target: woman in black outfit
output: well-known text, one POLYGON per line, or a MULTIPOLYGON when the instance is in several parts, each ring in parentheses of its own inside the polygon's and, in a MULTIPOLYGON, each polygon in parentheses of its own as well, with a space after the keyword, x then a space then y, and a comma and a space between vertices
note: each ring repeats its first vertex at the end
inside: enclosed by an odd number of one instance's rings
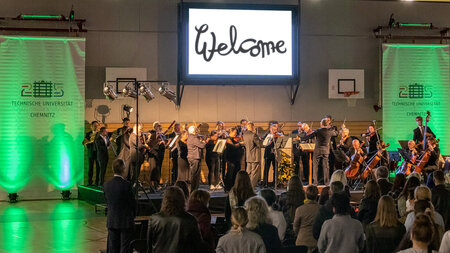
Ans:
POLYGON ((178 154, 179 154, 178 159, 178 176, 177 181, 188 181, 189 179, 189 164, 187 158, 188 151, 186 142, 188 134, 186 130, 181 133, 180 139, 177 144, 178 154))
POLYGON ((364 228, 374 220, 376 216, 377 212, 378 200, 379 202, 380 196, 380 190, 378 185, 376 181, 375 180, 371 180, 366 183, 365 188, 364 195, 361 201, 358 214, 358 218, 362 223, 364 228))

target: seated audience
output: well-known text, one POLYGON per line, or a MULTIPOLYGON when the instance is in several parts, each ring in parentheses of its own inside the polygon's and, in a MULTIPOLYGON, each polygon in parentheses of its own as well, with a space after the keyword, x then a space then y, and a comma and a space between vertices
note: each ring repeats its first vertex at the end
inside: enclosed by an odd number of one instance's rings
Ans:
POLYGON ((114 178, 104 184, 104 192, 108 210, 107 215, 107 226, 108 230, 107 245, 107 252, 131 252, 130 244, 133 237, 134 225, 134 220, 136 213, 136 204, 135 195, 131 183, 126 180, 125 181, 126 173, 124 161, 120 159, 113 160, 112 166, 114 174, 114 178))
POLYGON ((445 177, 443 171, 436 171, 432 173, 435 186, 431 191, 432 199, 432 203, 436 211, 443 216, 445 226, 445 230, 450 230, 450 190, 447 189, 445 183, 445 177))
POLYGON ((204 246, 197 222, 197 220, 190 214, 185 211, 185 198, 181 189, 177 186, 167 187, 164 193, 160 212, 152 215, 149 221, 147 240, 149 252, 180 253, 190 253, 205 252, 207 247, 204 246))
POLYGON ((359 207, 358 218, 362 223, 364 228, 374 220, 377 213, 377 210, 378 202, 380 198, 380 190, 378 185, 376 181, 372 180, 371 180, 367 182, 365 186, 364 195, 362 199, 359 207))
POLYGON ((329 200, 330 196, 329 190, 330 188, 331 183, 338 181, 342 182, 345 188, 345 191, 348 195, 350 198, 350 190, 347 182, 347 178, 343 170, 335 170, 332 175, 330 181, 330 185, 323 187, 321 193, 320 192, 319 203, 320 205, 324 205, 327 200, 329 200))
POLYGON ((450 252, 450 230, 448 230, 444 235, 442 239, 441 246, 440 244, 439 252, 442 253, 450 252))
POLYGON ((284 239, 287 226, 286 221, 282 212, 277 210, 279 208, 278 207, 275 202, 276 202, 276 196, 275 192, 271 189, 262 189, 259 193, 259 195, 265 199, 268 205, 269 213, 269 217, 270 217, 272 221, 272 225, 273 225, 278 229, 278 233, 280 240, 284 239))
POLYGON ((365 248, 364 235, 363 227, 358 220, 351 218, 349 211, 349 206, 350 198, 343 192, 333 193, 331 198, 334 214, 333 218, 324 222, 318 241, 318 248, 320 253, 340 253, 359 252, 363 252, 365 248))
POLYGON ((175 186, 179 187, 183 192, 185 197, 186 202, 188 201, 190 193, 188 185, 186 181, 176 181, 175 186))
POLYGON ((400 216, 400 220, 403 221, 405 220, 408 213, 413 211, 414 196, 414 192, 416 188, 416 187, 420 186, 420 181, 417 177, 411 176, 410 176, 406 182, 404 187, 397 200, 399 214, 400 216))
POLYGON ((424 214, 418 214, 414 222, 411 232, 412 247, 398 252, 401 253, 419 253, 421 252, 426 253, 430 252, 437 253, 437 251, 433 250, 429 250, 429 246, 432 240, 435 233, 433 226, 433 223, 429 216, 424 214))
MULTIPOLYGON (((314 217, 313 228, 313 237, 317 240, 319 237, 322 227, 323 223, 327 220, 332 219, 334 214, 333 210, 333 206, 330 198, 323 206, 320 206, 319 210, 315 218, 314 217)), ((331 184, 330 188, 330 192, 331 196, 335 193, 343 192, 344 190, 344 186, 341 181, 336 181, 331 184)), ((353 218, 357 218, 357 217, 353 209, 350 205, 350 204, 346 207, 348 208, 348 212, 352 217, 353 218)))
POLYGON ((199 190, 194 190, 190 196, 188 203, 188 208, 187 212, 193 215, 197 219, 201 234, 204 241, 208 244, 210 248, 210 252, 214 252, 216 245, 217 233, 212 229, 211 222, 211 215, 208 206, 210 198, 210 194, 206 191, 198 189, 199 190))
MULTIPOLYGON (((433 233, 432 238, 429 245, 429 250, 439 250, 440 244, 444 231, 441 225, 436 224, 435 217, 432 210, 431 211, 432 206, 431 202, 426 200, 418 200, 414 205, 414 209, 415 219, 418 215, 423 214, 428 215, 433 225, 433 233)), ((407 230, 407 232, 402 239, 402 240, 397 248, 397 251, 407 249, 412 247, 411 232, 413 228, 407 230)))
POLYGON ((387 167, 385 166, 380 166, 380 167, 376 169, 376 173, 375 173, 377 181, 377 183, 380 189, 381 196, 385 195, 389 194, 388 193, 392 188, 393 184, 388 181, 389 171, 387 167))
POLYGON ((271 224, 270 216, 269 218, 268 213, 268 208, 266 203, 264 199, 260 197, 256 196, 249 199, 245 202, 245 208, 247 212, 248 216, 248 222, 246 227, 251 231, 256 233, 260 235, 264 242, 267 253, 276 253, 281 251, 281 242, 278 236, 278 232, 276 227, 271 224))
MULTIPOLYGON (((433 216, 433 220, 438 224, 444 229, 445 227, 444 220, 443 222, 443 218, 437 211, 436 213, 433 206, 431 203, 431 192, 429 188, 425 186, 420 186, 418 187, 417 187, 414 193, 415 199, 414 203, 415 203, 420 200, 424 200, 430 202, 431 207, 430 208, 432 212, 433 216)), ((407 216, 405 223, 406 230, 408 230, 412 227, 414 220, 414 216, 415 218, 414 212, 410 212, 407 216)))
POLYGON ((293 228, 295 233, 297 234, 296 245, 299 246, 306 246, 311 253, 317 248, 317 240, 313 237, 312 230, 314 219, 317 214, 319 210, 320 206, 317 202, 318 194, 318 188, 313 185, 309 185, 306 189, 306 199, 305 204, 297 208, 295 215, 293 228))
POLYGON ((406 231, 405 227, 397 218, 397 213, 395 207, 394 199, 387 195, 380 197, 378 205, 377 213, 374 221, 368 225, 367 225, 365 230, 366 234, 368 253, 389 253, 393 252, 397 247, 399 243, 402 239, 406 231))
POLYGON ((229 227, 231 226, 231 209, 238 206, 244 206, 245 201, 251 197, 256 195, 253 190, 248 173, 242 170, 237 173, 234 186, 231 189, 226 199, 225 208, 225 218, 227 222, 229 227))
POLYGON ((392 197, 395 201, 398 198, 402 191, 404 186, 405 186, 406 178, 405 174, 399 173, 400 174, 396 174, 395 179, 394 177, 393 185, 391 189, 388 193, 388 195, 392 197))
POLYGON ((247 213, 243 207, 233 208, 231 219, 232 225, 231 230, 225 235, 220 238, 216 249, 216 253, 242 253, 246 252, 259 253, 266 253, 265 246, 263 241, 261 237, 257 234, 246 229, 246 226, 248 222, 248 218, 247 213))
POLYGON ((287 229, 285 237, 287 241, 291 241, 294 242, 296 237, 292 227, 296 209, 304 203, 305 198, 305 194, 302 183, 300 179, 297 175, 293 175, 290 179, 288 183, 287 191, 281 194, 279 202, 280 208, 283 212, 285 219, 287 223, 287 229))

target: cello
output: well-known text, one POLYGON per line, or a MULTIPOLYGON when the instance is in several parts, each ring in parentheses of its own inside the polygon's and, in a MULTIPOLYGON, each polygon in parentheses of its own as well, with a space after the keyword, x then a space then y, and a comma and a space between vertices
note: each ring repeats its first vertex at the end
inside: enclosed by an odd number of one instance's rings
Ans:
POLYGON ((397 168, 396 174, 404 174, 405 176, 409 176, 409 175, 413 170, 414 167, 415 169, 417 158, 418 160, 419 155, 416 149, 416 143, 415 145, 414 141, 409 141, 408 144, 409 149, 411 152, 411 159, 407 159, 405 158, 401 165, 397 168))
MULTIPOLYGON (((417 165, 415 169, 414 170, 415 173, 419 173, 420 174, 427 164, 431 156, 431 152, 432 150, 429 146, 425 151, 417 165)), ((441 139, 439 139, 435 140, 429 141, 429 145, 433 145, 434 146, 438 144, 440 140, 441 139)))
MULTIPOLYGON (((347 178, 352 179, 357 179, 360 174, 360 165, 364 162, 364 158, 366 158, 358 151, 356 154, 352 155, 350 165, 346 168, 344 172, 347 178)), ((362 141, 361 146, 365 143, 363 142, 362 141)))
POLYGON ((376 154, 370 159, 368 164, 364 170, 360 177, 363 180, 365 180, 371 173, 382 157, 382 153, 386 148, 390 146, 389 142, 386 146, 383 141, 380 142, 382 143, 378 145, 378 150, 376 154))

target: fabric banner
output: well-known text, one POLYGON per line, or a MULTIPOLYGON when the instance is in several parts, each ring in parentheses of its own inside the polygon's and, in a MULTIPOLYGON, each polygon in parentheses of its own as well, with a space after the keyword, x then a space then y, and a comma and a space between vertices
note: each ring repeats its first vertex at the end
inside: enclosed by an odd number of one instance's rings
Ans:
POLYGON ((392 145, 390 149, 395 150, 400 147, 398 140, 413 140, 413 131, 417 126, 415 119, 418 116, 423 116, 425 125, 426 112, 430 110, 431 116, 428 125, 440 141, 439 145, 441 150, 442 155, 450 155, 450 131, 448 131, 448 122, 450 114, 450 62, 449 45, 433 45, 383 44, 383 67, 382 71, 383 93, 383 102, 382 106, 383 116, 383 139, 392 145))
POLYGON ((60 197, 60 190, 69 190, 83 180, 84 164, 84 149, 82 144, 84 133, 85 61, 85 38, 63 38, 0 36, 0 191, 0 199, 6 199, 8 193, 18 193, 20 199, 34 199, 60 197))

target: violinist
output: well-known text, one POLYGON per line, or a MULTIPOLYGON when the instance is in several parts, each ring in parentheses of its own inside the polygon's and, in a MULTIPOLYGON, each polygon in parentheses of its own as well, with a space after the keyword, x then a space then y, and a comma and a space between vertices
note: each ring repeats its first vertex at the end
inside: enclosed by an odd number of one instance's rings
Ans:
POLYGON ((178 166, 177 180, 175 181, 188 181, 190 177, 189 176, 189 163, 187 158, 188 152, 187 144, 188 132, 184 130, 182 130, 180 134, 180 138, 177 142, 178 160, 177 164, 178 166))
POLYGON ((202 151, 205 147, 205 142, 198 133, 198 130, 196 126, 189 126, 189 134, 187 138, 187 144, 188 152, 187 156, 189 164, 190 181, 191 185, 191 191, 198 189, 200 181, 200 174, 201 170, 200 166, 202 151))
POLYGON ((387 146, 389 146, 389 144, 386 146, 384 141, 380 140, 380 142, 376 144, 378 149, 381 153, 381 158, 378 165, 388 167, 389 165, 389 154, 387 150, 386 149, 387 146))
POLYGON ((210 137, 207 139, 205 147, 206 152, 205 157, 205 161, 207 165, 209 171, 208 176, 208 184, 210 185, 210 189, 213 189, 215 185, 219 183, 219 157, 217 153, 213 151, 218 139, 218 134, 216 130, 212 130, 210 134, 210 137))
POLYGON ((373 155, 378 151, 377 147, 377 143, 379 139, 379 136, 376 131, 374 125, 372 125, 372 124, 368 126, 367 132, 362 134, 361 136, 366 138, 366 143, 368 143, 368 157, 370 157, 373 155))
POLYGON ((237 128, 231 128, 229 132, 229 137, 226 142, 225 157, 226 164, 227 168, 225 179, 224 181, 225 185, 225 191, 230 191, 234 184, 237 172, 241 170, 241 165, 240 161, 242 154, 242 150, 240 141, 235 140, 235 137, 237 137, 237 128))
MULTIPOLYGON (((268 141, 266 144, 264 154, 264 160, 265 164, 264 169, 263 183, 266 188, 268 185, 268 178, 269 172, 271 165, 275 172, 276 167, 275 150, 275 145, 276 141, 279 136, 282 136, 282 134, 278 132, 278 124, 272 124, 269 129, 269 133, 266 133, 265 137, 268 141)), ((275 179, 276 173, 273 173, 273 182, 275 182, 275 179)))
POLYGON ((247 125, 247 131, 245 131, 244 136, 243 135, 246 151, 246 159, 247 165, 246 170, 249 174, 252 186, 254 188, 256 187, 260 177, 261 171, 260 173, 261 153, 260 148, 262 148, 262 142, 256 133, 255 126, 253 122, 249 122, 247 125))
MULTIPOLYGON (((424 137, 423 133, 424 133, 423 119, 421 116, 417 116, 419 117, 416 117, 416 122, 418 127, 413 130, 413 139, 416 143, 420 151, 422 148, 424 137)), ((426 134, 429 136, 433 136, 431 137, 436 138, 436 136, 432 131, 428 125, 427 127, 426 134)))
POLYGON ((292 131, 291 135, 292 139, 293 148, 292 148, 294 159, 294 174, 299 175, 300 169, 300 163, 302 150, 300 148, 298 144, 300 143, 300 136, 301 136, 303 132, 303 128, 302 127, 303 124, 300 120, 297 124, 297 129, 292 131))
POLYGON ((136 182, 139 176, 140 170, 141 165, 144 160, 144 153, 150 150, 150 147, 143 141, 142 126, 140 123, 139 126, 134 125, 133 130, 129 137, 130 152, 129 161, 126 161, 126 164, 128 164, 128 176, 133 184, 136 182), (137 135, 140 135, 139 143, 137 143, 137 135), (136 147, 139 150, 136 153, 136 147))
MULTIPOLYGON (((120 152, 122 151, 123 145, 122 146, 123 142, 122 140, 123 135, 128 135, 128 136, 123 137, 125 138, 129 137, 129 129, 130 130, 131 130, 129 126, 130 121, 129 118, 126 117, 122 119, 122 122, 123 126, 114 131, 111 138, 111 141, 115 143, 117 147, 115 156, 119 156, 120 152)), ((127 142, 129 141, 127 140, 126 140, 127 142)))
POLYGON ((341 130, 341 139, 339 140, 339 144, 337 144, 337 147, 334 152, 335 154, 336 159, 335 164, 336 169, 343 169, 345 168, 348 161, 346 160, 347 156, 346 155, 349 150, 352 146, 352 139, 349 135, 349 129, 344 127, 341 130))
POLYGON ((215 129, 217 132, 219 138, 221 139, 225 139, 229 137, 228 133, 225 129, 225 123, 221 121, 219 121, 216 123, 216 127, 215 129))
MULTIPOLYGON (((309 162, 311 155, 310 157, 311 152, 309 151, 302 151, 301 154, 302 170, 302 180, 306 180, 306 182, 309 178, 309 173, 310 169, 309 162)), ((309 125, 307 123, 303 123, 302 126, 302 132, 300 135, 300 139, 301 139, 314 132, 316 130, 311 129, 309 125)), ((301 143, 311 143, 315 142, 315 138, 311 138, 307 140, 301 140, 301 143)))
MULTIPOLYGON (((174 182, 176 181, 178 177, 177 172, 178 174, 178 155, 179 153, 177 148, 175 147, 173 147, 169 152, 170 159, 172 160, 172 182, 174 182)), ((168 139, 167 143, 171 143, 173 139, 177 136, 180 136, 181 132, 181 126, 178 122, 174 124, 173 132, 167 135, 166 134, 166 139, 168 139)))
POLYGON ((314 181, 313 184, 317 185, 319 181, 318 180, 318 172, 319 164, 321 164, 323 170, 324 184, 327 185, 329 184, 329 166, 328 159, 330 152, 330 142, 331 138, 338 135, 338 131, 334 128, 329 126, 329 121, 325 118, 320 121, 320 128, 310 134, 305 136, 302 140, 310 139, 316 137, 315 148, 313 154, 313 177, 314 181))
POLYGON ((236 127, 237 131, 237 136, 243 136, 243 135, 247 129, 247 127, 248 121, 245 119, 241 119, 240 121, 240 125, 239 125, 236 127))
POLYGON ((150 131, 150 138, 146 141, 150 149, 148 160, 150 165, 150 180, 153 187, 157 187, 159 184, 161 176, 161 169, 165 151, 165 137, 163 136, 162 127, 159 121, 155 121, 153 124, 153 130, 150 131))
POLYGON ((432 138, 428 138, 427 145, 427 150, 425 150, 430 152, 430 156, 423 170, 428 174, 436 170, 438 170, 438 165, 440 154, 440 149, 438 146, 438 142, 436 139, 432 138))

